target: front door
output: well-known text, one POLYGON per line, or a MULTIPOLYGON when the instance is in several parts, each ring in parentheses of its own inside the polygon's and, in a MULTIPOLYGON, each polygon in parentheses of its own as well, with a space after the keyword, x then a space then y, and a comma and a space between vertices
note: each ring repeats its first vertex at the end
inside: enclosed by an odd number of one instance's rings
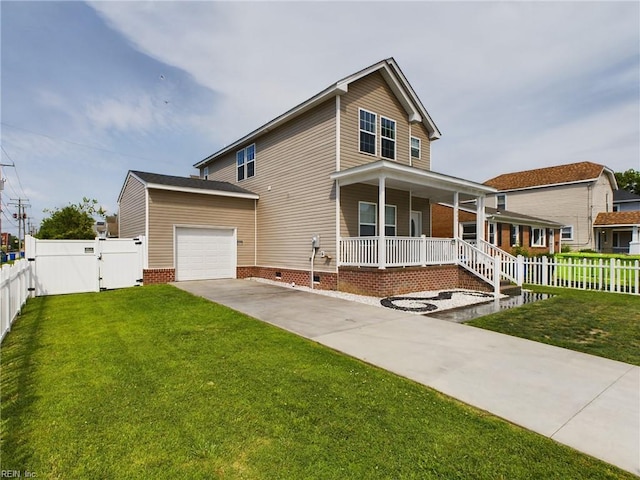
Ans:
POLYGON ((418 211, 411 211, 410 233, 412 237, 418 237, 422 235, 422 212, 418 211))

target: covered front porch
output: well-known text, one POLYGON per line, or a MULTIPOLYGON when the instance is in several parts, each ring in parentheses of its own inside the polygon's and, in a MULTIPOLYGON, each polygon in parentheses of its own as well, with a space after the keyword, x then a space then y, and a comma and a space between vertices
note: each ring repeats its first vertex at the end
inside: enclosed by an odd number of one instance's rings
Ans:
POLYGON ((500 258, 461 240, 459 228, 459 206, 464 201, 467 208, 473 204, 477 210, 478 236, 477 245, 484 245, 485 195, 494 192, 493 188, 462 179, 382 160, 334 173, 331 177, 336 183, 336 206, 338 267, 360 267, 380 270, 411 267, 425 267, 437 265, 454 265, 463 267, 494 287, 498 285, 501 272, 499 265, 500 258), (432 225, 441 219, 431 217, 431 204, 445 202, 453 206, 453 238, 431 238, 432 225))

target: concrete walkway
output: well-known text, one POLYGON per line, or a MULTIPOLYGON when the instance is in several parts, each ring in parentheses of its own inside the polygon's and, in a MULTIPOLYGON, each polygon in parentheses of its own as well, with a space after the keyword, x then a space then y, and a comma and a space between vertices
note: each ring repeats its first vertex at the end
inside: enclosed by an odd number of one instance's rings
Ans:
POLYGON ((174 283, 177 287, 239 311, 418 382, 631 472, 640 476, 640 367, 517 338, 468 326, 248 280, 214 280, 174 283))

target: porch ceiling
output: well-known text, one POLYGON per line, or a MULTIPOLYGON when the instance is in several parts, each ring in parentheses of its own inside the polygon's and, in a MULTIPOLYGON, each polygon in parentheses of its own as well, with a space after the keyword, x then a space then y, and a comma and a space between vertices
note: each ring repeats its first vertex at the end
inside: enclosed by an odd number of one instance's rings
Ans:
POLYGON ((375 162, 336 172, 329 177, 343 186, 360 183, 378 186, 380 178, 385 178, 386 187, 406 191, 411 191, 415 197, 429 198, 432 202, 444 202, 451 199, 453 193, 458 191, 460 201, 474 199, 490 193, 494 193, 498 190, 482 184, 434 172, 415 168, 385 160, 375 162))

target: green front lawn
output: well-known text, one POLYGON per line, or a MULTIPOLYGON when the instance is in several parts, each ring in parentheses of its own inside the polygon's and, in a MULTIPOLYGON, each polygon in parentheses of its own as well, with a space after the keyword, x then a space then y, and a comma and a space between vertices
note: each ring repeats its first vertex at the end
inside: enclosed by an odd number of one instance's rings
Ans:
POLYGON ((478 327, 603 357, 640 366, 640 296, 634 295, 532 286, 527 286, 537 292, 554 294, 552 298, 472 320, 468 324, 478 327))
POLYGON ((635 476, 390 373, 371 366, 241 314, 165 285, 88 294, 36 298, 29 302, 2 346, 1 392, 2 408, 1 433, 2 469, 34 472, 40 479, 173 479, 177 478, 360 479, 577 479, 636 478, 635 476))

